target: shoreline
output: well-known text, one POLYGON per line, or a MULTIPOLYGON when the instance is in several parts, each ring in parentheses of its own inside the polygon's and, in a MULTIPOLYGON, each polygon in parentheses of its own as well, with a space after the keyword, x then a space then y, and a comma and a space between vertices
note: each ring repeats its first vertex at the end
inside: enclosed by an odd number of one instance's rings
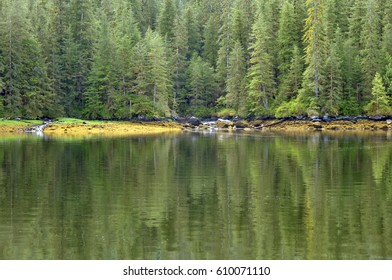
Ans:
MULTIPOLYGON (((371 120, 367 119, 353 120, 331 120, 325 121, 317 119, 311 120, 276 119, 248 121, 244 120, 233 121, 220 119, 215 121, 203 122, 193 118, 183 121, 163 121, 141 122, 119 121, 88 121, 72 119, 68 122, 58 121, 47 124, 43 130, 43 134, 50 137, 87 137, 92 136, 113 137, 117 137, 139 135, 147 135, 169 133, 178 133, 182 131, 246 131, 250 132, 267 131, 273 132, 275 131, 300 132, 327 131, 331 132, 336 131, 366 132, 383 131, 388 131, 392 130, 392 120, 388 119, 380 120, 371 120)), ((21 121, 0 121, 0 136, 11 135, 25 134, 33 128, 43 124, 39 121, 21 121)))

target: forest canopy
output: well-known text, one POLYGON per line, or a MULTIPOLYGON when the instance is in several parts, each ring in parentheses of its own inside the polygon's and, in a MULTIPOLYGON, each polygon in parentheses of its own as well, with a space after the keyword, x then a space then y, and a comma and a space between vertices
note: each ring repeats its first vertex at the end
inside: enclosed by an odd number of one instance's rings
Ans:
POLYGON ((0 117, 31 119, 62 116, 107 119, 127 119, 136 117, 215 116, 239 116, 244 117, 316 115, 392 115, 392 1, 374 0, 1 0, 0 5, 0 117))

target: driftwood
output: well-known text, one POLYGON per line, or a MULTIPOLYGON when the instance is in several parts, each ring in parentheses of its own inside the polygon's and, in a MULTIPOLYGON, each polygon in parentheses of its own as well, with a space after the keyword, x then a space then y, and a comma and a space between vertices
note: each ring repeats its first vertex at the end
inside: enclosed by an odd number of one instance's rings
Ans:
POLYGON ((270 124, 260 126, 262 127, 260 128, 265 128, 274 126, 282 123, 286 121, 285 119, 282 119, 280 120, 270 124))

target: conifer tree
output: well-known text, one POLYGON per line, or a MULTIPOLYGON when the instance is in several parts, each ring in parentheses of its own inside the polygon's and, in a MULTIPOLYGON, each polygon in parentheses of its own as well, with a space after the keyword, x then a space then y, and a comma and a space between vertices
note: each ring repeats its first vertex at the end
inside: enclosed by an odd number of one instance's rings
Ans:
POLYGON ((306 31, 304 36, 305 50, 305 61, 307 66, 304 72, 303 86, 300 98, 301 98, 301 102, 304 107, 301 111, 306 111, 311 114, 318 114, 320 109, 320 95, 323 94, 323 87, 325 83, 325 78, 323 75, 323 66, 326 59, 327 44, 326 39, 325 10, 325 0, 308 0, 306 1, 308 12, 308 16, 306 20, 306 31))
POLYGON ((32 29, 27 29, 30 25, 30 20, 28 16, 28 7, 24 1, 15 0, 5 3, 1 8, 1 15, 0 23, 1 27, 0 36, 0 67, 2 104, 0 108, 3 114, 8 117, 22 117, 32 119, 45 116, 53 116, 56 112, 54 97, 50 89, 50 83, 47 74, 47 70, 44 58, 42 54, 42 48, 40 44, 34 36, 32 29))
POLYGON ((228 78, 229 56, 231 49, 232 40, 231 36, 232 20, 231 9, 232 5, 230 0, 220 0, 220 18, 219 23, 220 21, 219 38, 219 47, 217 65, 217 73, 218 83, 223 95, 225 91, 225 82, 228 78))
POLYGON ((251 57, 250 60, 250 67, 247 74, 248 80, 248 90, 249 112, 253 115, 267 115, 271 113, 270 111, 271 101, 275 93, 275 87, 273 67, 271 49, 268 49, 269 43, 272 39, 268 30, 268 23, 262 10, 260 9, 256 18, 257 18, 252 28, 252 42, 250 46, 251 57))
POLYGON ((100 26, 99 39, 93 58, 92 69, 88 79, 88 87, 84 96, 85 101, 84 114, 86 117, 94 119, 97 118, 103 118, 107 119, 112 117, 109 109, 112 105, 115 88, 114 84, 115 80, 113 63, 114 59, 112 51, 113 47, 113 43, 111 39, 108 19, 106 14, 102 9, 100 16, 100 26))
POLYGON ((371 90, 372 81, 376 73, 381 73, 382 70, 380 58, 380 52, 378 51, 381 47, 380 43, 381 41, 381 22, 379 17, 377 16, 380 12, 378 4, 376 0, 366 0, 366 14, 364 18, 364 23, 362 33, 362 42, 363 48, 361 51, 362 59, 362 63, 361 67, 363 71, 363 86, 365 97, 364 95, 365 100, 369 98, 369 94, 371 90))
POLYGON ((341 102, 343 91, 342 63, 341 51, 342 49, 342 36, 341 32, 339 28, 337 28, 333 42, 331 42, 330 47, 329 54, 325 64, 325 74, 326 80, 324 89, 325 93, 322 104, 323 108, 322 112, 325 114, 337 116, 339 113, 339 105, 341 102))
POLYGON ((202 34, 201 24, 205 24, 200 22, 197 16, 197 8, 192 5, 189 5, 185 10, 184 16, 185 18, 185 25, 187 29, 188 41, 189 48, 187 57, 189 60, 192 56, 194 52, 196 52, 200 55, 201 54, 202 46, 201 41, 202 43, 202 38, 201 34, 202 34))
POLYGON ((219 31, 219 19, 216 15, 211 15, 205 25, 204 32, 204 45, 203 56, 207 62, 208 61, 215 69, 217 65, 218 54, 219 44, 217 39, 219 31))
POLYGON ((173 75, 174 81, 174 95, 172 101, 172 107, 174 112, 178 111, 179 107, 183 107, 185 100, 186 90, 185 92, 186 78, 186 70, 188 65, 187 56, 189 50, 188 43, 188 36, 184 18, 178 15, 175 21, 174 31, 175 35, 173 42, 173 47, 174 71, 173 75))
POLYGON ((124 2, 120 1, 119 5, 116 10, 117 11, 116 16, 114 33, 115 55, 115 70, 118 87, 116 98, 113 99, 112 110, 115 118, 128 118, 132 117, 132 90, 134 77, 132 69, 134 64, 133 55, 134 46, 141 40, 141 35, 136 21, 135 20, 131 7, 124 2))
POLYGON ((370 102, 364 107, 365 112, 370 116, 375 115, 390 115, 392 112, 390 105, 390 99, 387 95, 383 83, 381 75, 377 72, 372 82, 372 91, 371 95, 372 95, 370 102))
POLYGON ((214 72, 213 68, 199 56, 195 53, 190 62, 188 72, 188 87, 189 93, 188 97, 189 107, 187 113, 201 117, 207 116, 212 112, 208 110, 213 107, 215 99, 214 93, 215 89, 214 72))
POLYGON ((135 57, 138 57, 135 63, 135 70, 136 74, 134 90, 138 97, 139 97, 137 101, 143 108, 136 109, 140 112, 147 112, 152 109, 149 113, 153 116, 169 116, 170 112, 168 100, 171 86, 169 66, 167 56, 167 51, 163 40, 158 33, 148 29, 143 41, 135 46, 135 57))
POLYGON ((158 24, 159 32, 161 36, 161 37, 166 39, 170 42, 173 40, 174 36, 174 22, 176 15, 175 4, 174 6, 173 0, 165 0, 163 8, 159 17, 158 24))
POLYGON ((292 62, 293 54, 294 49, 292 44, 297 40, 296 35, 293 26, 295 26, 294 7, 289 1, 285 1, 282 7, 280 16, 278 38, 278 59, 279 81, 279 90, 280 100, 284 99, 291 94, 289 91, 288 83, 287 81, 292 62))
POLYGON ((246 115, 246 87, 245 82, 246 72, 246 68, 244 52, 242 48, 242 44, 238 41, 235 43, 230 55, 229 76, 227 80, 227 94, 225 97, 225 103, 228 108, 233 108, 236 115, 246 115))

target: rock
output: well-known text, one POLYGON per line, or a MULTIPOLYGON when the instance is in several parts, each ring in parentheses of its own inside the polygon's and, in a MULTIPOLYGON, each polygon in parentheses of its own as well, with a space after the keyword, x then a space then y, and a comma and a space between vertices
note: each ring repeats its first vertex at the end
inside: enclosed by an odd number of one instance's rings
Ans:
POLYGON ((202 122, 197 118, 193 116, 187 120, 187 123, 191 124, 193 126, 198 126, 202 124, 202 122))
POLYGON ((359 116, 354 117, 355 122, 356 121, 361 120, 366 120, 367 118, 367 117, 359 115, 359 116))
POLYGON ((249 124, 245 121, 236 121, 235 123, 234 121, 234 126, 238 129, 242 129, 249 128, 249 124))
POLYGON ((312 126, 313 128, 317 130, 321 130, 322 128, 322 126, 320 122, 315 122, 312 126))
POLYGON ((389 119, 385 122, 389 125, 391 125, 392 124, 392 120, 390 119, 389 119))
POLYGON ((387 119, 387 117, 383 116, 371 116, 370 115, 369 120, 376 121, 386 121, 387 119))
POLYGON ((255 128, 261 128, 263 125, 263 121, 259 120, 258 120, 251 122, 251 126, 255 128))
POLYGON ((225 129, 230 128, 234 126, 233 122, 232 122, 228 120, 219 119, 216 123, 216 127, 218 128, 222 128, 225 129))
POLYGON ((339 116, 341 117, 337 117, 336 120, 345 121, 353 121, 354 119, 348 116, 339 116))

